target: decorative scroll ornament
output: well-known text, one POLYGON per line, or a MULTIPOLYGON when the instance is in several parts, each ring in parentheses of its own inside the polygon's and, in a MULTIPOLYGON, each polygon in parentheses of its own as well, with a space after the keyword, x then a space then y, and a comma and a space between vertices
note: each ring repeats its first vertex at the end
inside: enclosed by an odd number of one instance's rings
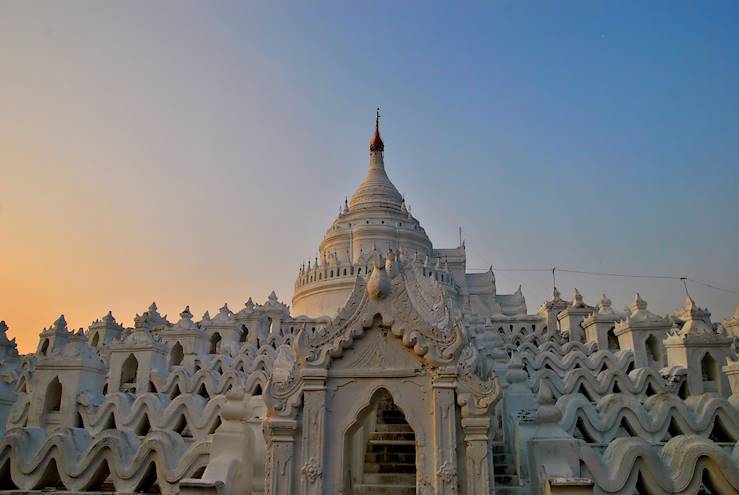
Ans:
POLYGON ((327 366, 331 359, 340 356, 345 348, 350 347, 353 340, 373 325, 374 317, 379 315, 387 328, 418 356, 435 366, 451 364, 465 341, 461 320, 461 312, 448 297, 443 287, 436 281, 422 275, 412 263, 393 260, 384 265, 376 259, 373 274, 366 280, 360 277, 356 278, 355 287, 346 304, 339 312, 336 318, 324 327, 304 330, 299 336, 296 351, 309 364, 316 366, 327 366), (392 278, 388 272, 388 264, 392 278))
POLYGON ((437 471, 437 475, 440 480, 447 484, 456 483, 456 478, 457 476, 455 467, 447 461, 444 462, 437 471))
POLYGON ((287 416, 291 415, 295 407, 299 406, 301 399, 301 395, 299 392, 302 382, 299 377, 299 367, 295 357, 294 351, 289 345, 283 344, 278 348, 272 370, 272 377, 268 384, 264 399, 268 407, 276 412, 277 416, 287 416))
POLYGON ((462 414, 466 417, 486 414, 489 410, 502 396, 502 391, 497 377, 491 370, 487 370, 484 365, 484 360, 476 348, 469 344, 464 348, 460 357, 458 368, 458 381, 460 386, 457 395, 457 403, 462 409, 462 414))
POLYGON ((316 463, 315 459, 311 459, 308 463, 304 464, 301 470, 302 475, 311 483, 315 483, 318 478, 321 477, 322 473, 320 466, 316 463))

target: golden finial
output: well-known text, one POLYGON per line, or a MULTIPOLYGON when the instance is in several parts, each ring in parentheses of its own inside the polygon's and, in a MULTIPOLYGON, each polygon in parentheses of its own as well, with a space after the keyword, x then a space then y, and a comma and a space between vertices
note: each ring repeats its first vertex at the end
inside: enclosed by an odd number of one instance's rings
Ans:
POLYGON ((379 129, 380 113, 380 109, 381 108, 377 107, 376 114, 376 127, 375 132, 370 142, 370 151, 384 151, 384 144, 380 136, 379 129))

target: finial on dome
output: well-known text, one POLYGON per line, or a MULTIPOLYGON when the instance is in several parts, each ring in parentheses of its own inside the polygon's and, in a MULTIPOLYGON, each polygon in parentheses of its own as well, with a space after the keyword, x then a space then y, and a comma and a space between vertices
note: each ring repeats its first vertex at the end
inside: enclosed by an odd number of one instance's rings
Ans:
POLYGON ((376 126, 374 134, 370 142, 370 151, 384 151, 384 144, 380 136, 379 128, 380 114, 380 109, 378 106, 376 114, 376 126))

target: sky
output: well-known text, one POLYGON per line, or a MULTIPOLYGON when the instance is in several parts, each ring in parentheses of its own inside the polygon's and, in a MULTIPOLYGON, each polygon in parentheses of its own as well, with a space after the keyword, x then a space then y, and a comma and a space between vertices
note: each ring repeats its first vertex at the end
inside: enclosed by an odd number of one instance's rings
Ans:
MULTIPOLYGON (((739 280, 739 2, 597 2, 366 2, 0 1, 0 13, 0 315, 23 353, 35 351, 39 332, 63 313, 72 328, 86 327, 109 310, 126 326, 154 300, 173 322, 187 304, 197 316, 216 311, 225 302, 237 312, 249 296, 262 303, 272 289, 288 304, 299 265, 313 256, 342 202, 364 178, 376 106, 381 106, 386 169, 437 247, 455 247, 462 226, 470 269, 555 267, 601 272, 687 276, 728 290, 722 291, 689 282, 690 295, 719 321, 734 313, 739 280)), ((685 295, 680 281, 590 276, 559 272, 556 283, 567 299, 575 286, 594 305, 605 291, 620 309, 639 291, 654 312, 664 314, 681 306, 685 295)), ((499 293, 511 293, 521 284, 531 313, 551 294, 551 273, 496 271, 499 293)))

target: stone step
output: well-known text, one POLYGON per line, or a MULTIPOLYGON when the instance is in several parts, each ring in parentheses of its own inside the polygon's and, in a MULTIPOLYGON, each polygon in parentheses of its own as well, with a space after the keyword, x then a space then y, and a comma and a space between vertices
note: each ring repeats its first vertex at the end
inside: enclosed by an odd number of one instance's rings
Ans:
POLYGON ((412 428, 406 423, 399 423, 391 424, 377 423, 375 429, 376 432, 402 432, 413 433, 412 428))
POLYGON ((408 424, 405 418, 401 415, 402 416, 394 417, 395 416, 388 417, 384 417, 378 418, 378 424, 399 424, 406 425, 408 424))
POLYGON ((413 439, 410 440, 406 439, 369 439, 368 442, 369 445, 398 445, 398 446, 402 445, 415 447, 415 440, 413 439))
POLYGON ((388 464, 366 463, 364 465, 364 473, 395 474, 415 474, 416 470, 415 463, 396 463, 388 464))
POLYGON ((370 433, 369 438, 371 440, 402 440, 411 441, 415 442, 415 434, 412 432, 376 432, 378 431, 370 433))
POLYGON ((519 486, 520 482, 517 475, 506 475, 508 474, 499 475, 495 474, 494 478, 496 490, 498 486, 507 486, 509 487, 514 486, 519 486))
POLYGON ((393 406, 388 407, 384 406, 378 408, 378 414, 384 416, 403 416, 403 414, 401 410, 393 405, 393 406))
POLYGON ((415 487, 415 483, 416 477, 415 473, 365 473, 363 477, 363 482, 366 484, 388 486, 386 485, 398 486, 415 487))
POLYGON ((365 484, 360 484, 353 486, 352 495, 416 495, 416 490, 415 485, 387 485, 365 484))
POLYGON ((390 410, 388 411, 378 411, 378 423, 393 424, 407 424, 407 421, 404 415, 399 411, 390 410))
POLYGON ((508 463, 504 464, 494 464, 494 475, 513 475, 517 474, 516 470, 515 465, 508 463))
POLYGON ((528 493, 525 489, 525 487, 511 486, 512 487, 501 486, 495 485, 495 495, 524 495, 528 493))
POLYGON ((415 453, 415 442, 411 441, 395 440, 369 440, 366 453, 415 453))
POLYGON ((414 452, 367 452, 364 459, 366 464, 369 463, 392 463, 411 464, 415 464, 416 456, 414 452))

